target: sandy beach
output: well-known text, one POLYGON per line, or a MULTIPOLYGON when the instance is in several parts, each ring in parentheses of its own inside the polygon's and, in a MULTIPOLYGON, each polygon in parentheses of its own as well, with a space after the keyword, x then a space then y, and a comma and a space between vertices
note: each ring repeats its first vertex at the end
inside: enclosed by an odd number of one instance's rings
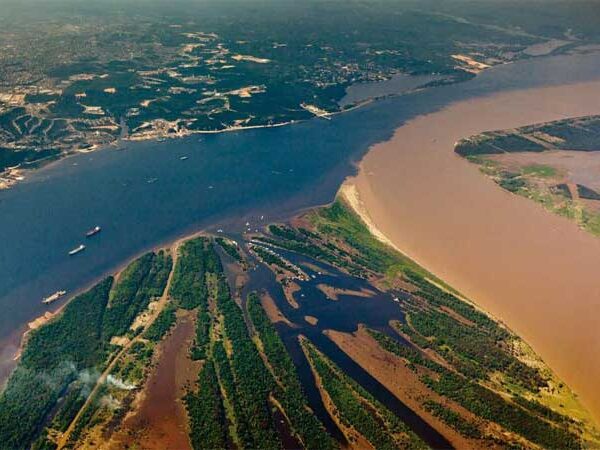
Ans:
POLYGON ((600 374, 600 285, 598 274, 600 263, 600 240, 579 229, 574 223, 545 211, 533 202, 504 191, 465 160, 453 153, 454 144, 461 138, 489 130, 510 128, 565 118, 600 113, 600 81, 508 92, 453 104, 437 112, 416 118, 398 129, 390 141, 373 146, 361 163, 358 176, 347 180, 342 191, 379 235, 502 321, 529 342, 535 350, 579 395, 598 421, 600 417, 600 389, 597 384, 600 374))

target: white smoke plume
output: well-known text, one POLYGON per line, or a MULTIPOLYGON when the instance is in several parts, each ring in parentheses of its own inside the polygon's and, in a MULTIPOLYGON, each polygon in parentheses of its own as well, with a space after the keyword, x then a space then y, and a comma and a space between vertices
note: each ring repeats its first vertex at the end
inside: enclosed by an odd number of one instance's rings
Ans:
POLYGON ((134 384, 126 382, 116 377, 115 377, 111 374, 109 374, 107 378, 107 384, 111 385, 119 389, 126 390, 132 390, 138 387, 134 384))

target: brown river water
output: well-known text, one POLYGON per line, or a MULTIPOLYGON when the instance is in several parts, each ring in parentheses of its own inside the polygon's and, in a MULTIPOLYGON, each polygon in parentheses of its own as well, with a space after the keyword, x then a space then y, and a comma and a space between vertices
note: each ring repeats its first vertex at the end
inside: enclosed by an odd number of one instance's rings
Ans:
POLYGON ((536 351, 579 395, 598 421, 600 415, 600 240, 579 229, 574 223, 545 211, 532 201, 506 192, 453 152, 455 141, 488 130, 503 129, 564 118, 600 113, 600 81, 569 85, 508 92, 455 103, 437 112, 419 117, 398 128, 390 141, 373 146, 361 163, 359 174, 346 183, 356 185, 364 210, 376 227, 397 247, 505 323, 530 343, 536 351))

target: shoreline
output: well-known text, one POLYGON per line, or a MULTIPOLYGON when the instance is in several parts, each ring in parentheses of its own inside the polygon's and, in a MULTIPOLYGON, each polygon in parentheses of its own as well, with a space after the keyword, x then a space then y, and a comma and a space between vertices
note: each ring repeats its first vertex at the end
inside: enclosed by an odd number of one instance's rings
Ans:
MULTIPOLYGON (((173 133, 163 133, 159 132, 145 134, 121 136, 114 141, 101 145, 95 145, 85 148, 73 149, 57 155, 43 158, 30 162, 24 162, 0 171, 0 191, 11 189, 20 182, 25 181, 27 174, 53 165, 69 158, 82 154, 88 154, 108 149, 123 150, 121 145, 142 142, 151 142, 160 143, 167 140, 182 139, 198 135, 218 135, 228 133, 262 129, 279 128, 298 124, 317 119, 330 120, 334 117, 360 109, 375 102, 411 94, 424 90, 434 88, 438 86, 435 81, 396 93, 378 95, 360 100, 353 104, 341 106, 339 110, 330 112, 326 111, 322 114, 303 108, 314 115, 308 119, 293 119, 286 121, 262 125, 240 126, 231 126, 217 130, 191 130, 187 129, 173 133)), ((438 81, 448 81, 447 85, 458 84, 471 80, 447 78, 438 81)), ((512 62, 508 62, 497 65, 501 66, 512 62)), ((488 70, 498 66, 490 66, 488 70)))
MULTIPOLYGON (((519 359, 528 363, 532 361, 536 367, 541 367, 544 372, 548 374, 552 386, 558 386, 562 385, 562 380, 556 371, 535 351, 527 340, 513 329, 499 317, 463 295, 459 292, 450 290, 432 278, 426 277, 429 282, 442 290, 447 291, 463 302, 468 304, 491 319, 508 332, 512 337, 515 350, 519 355, 519 359)), ((381 242, 410 259, 418 265, 422 267, 420 263, 404 252, 385 236, 370 217, 368 212, 361 202, 355 185, 345 182, 337 195, 359 218, 368 228, 370 233, 381 242)), ((597 426, 597 419, 588 406, 582 403, 577 393, 567 383, 565 387, 567 394, 565 404, 559 405, 564 408, 567 403, 572 406, 575 400, 577 419, 589 424, 593 427, 597 426)), ((361 332, 360 326, 358 332, 348 333, 338 332, 334 330, 329 330, 343 342, 350 337, 356 338, 361 332)), ((411 341, 407 335, 401 334, 404 339, 411 341)), ((547 393, 543 391, 542 398, 547 399, 547 393)), ((372 353, 367 352, 370 357, 374 357, 372 353)), ((438 275, 434 273, 430 274, 434 277, 438 275)))
POLYGON ((26 174, 48 167, 67 159, 82 154, 88 154, 109 149, 122 150, 121 144, 153 141, 159 143, 173 139, 182 139, 198 135, 216 135, 234 132, 242 132, 251 130, 277 128, 293 125, 316 119, 329 120, 333 117, 350 112, 368 105, 375 101, 410 94, 430 87, 425 86, 412 89, 395 94, 391 94, 368 98, 348 107, 321 115, 313 112, 313 117, 306 119, 295 119, 271 124, 246 126, 232 126, 217 130, 189 130, 173 133, 154 133, 120 137, 114 141, 103 145, 96 145, 86 148, 73 149, 57 155, 43 158, 30 162, 24 162, 14 166, 8 167, 0 172, 0 191, 11 189, 16 185, 26 179, 26 174))
POLYGON ((592 380, 600 375, 600 347, 598 336, 592 331, 600 323, 588 312, 600 305, 600 287, 594 284, 593 267, 600 263, 600 243, 566 219, 552 216, 537 205, 506 192, 453 152, 457 139, 489 130, 511 128, 560 118, 589 115, 600 112, 594 93, 600 92, 600 81, 504 92, 453 103, 437 112, 417 117, 396 130, 391 140, 372 146, 359 165, 358 175, 346 179, 341 191, 372 232, 471 299, 531 345, 542 359, 581 396, 583 402, 597 420, 600 416, 600 395, 592 380), (563 331, 554 334, 546 329, 563 331))
POLYGON ((128 265, 148 252, 157 252, 161 250, 170 251, 176 251, 183 242, 204 235, 211 234, 206 227, 199 230, 177 237, 166 242, 162 242, 136 254, 101 276, 97 277, 89 283, 68 294, 61 303, 55 310, 49 310, 39 316, 33 318, 16 331, 0 342, 1 346, 12 346, 16 349, 15 353, 5 360, 0 360, 0 392, 12 374, 16 365, 20 359, 30 333, 41 326, 45 325, 55 318, 59 316, 67 305, 75 298, 89 290, 103 279, 109 276, 114 276, 116 280, 120 274, 128 265), (35 327, 30 326, 37 321, 41 322, 39 326, 35 327))
POLYGON ((26 179, 25 174, 47 167, 72 157, 82 154, 90 154, 98 151, 110 149, 121 150, 120 144, 155 141, 153 142, 160 143, 169 139, 180 139, 196 135, 220 134, 231 132, 245 131, 254 129, 275 128, 286 126, 302 122, 301 120, 291 120, 291 121, 267 125, 260 125, 245 127, 231 127, 220 130, 204 130, 179 132, 172 134, 157 134, 122 137, 114 141, 104 145, 99 146, 95 145, 88 148, 74 149, 58 155, 54 157, 48 157, 37 160, 30 163, 22 163, 12 167, 7 168, 0 172, 0 191, 10 189, 20 182, 26 179), (35 165, 39 164, 39 166, 31 168, 23 167, 25 164, 35 165))

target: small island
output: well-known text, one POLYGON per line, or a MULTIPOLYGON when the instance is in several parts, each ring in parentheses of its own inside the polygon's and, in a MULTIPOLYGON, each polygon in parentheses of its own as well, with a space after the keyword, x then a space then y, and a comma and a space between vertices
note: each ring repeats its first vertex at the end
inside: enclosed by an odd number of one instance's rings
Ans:
POLYGON ((586 116, 521 127, 516 129, 488 132, 461 140, 456 146, 455 152, 480 166, 481 172, 493 179, 499 186, 510 192, 535 201, 549 211, 572 220, 585 230, 596 236, 600 235, 600 116, 586 116))

